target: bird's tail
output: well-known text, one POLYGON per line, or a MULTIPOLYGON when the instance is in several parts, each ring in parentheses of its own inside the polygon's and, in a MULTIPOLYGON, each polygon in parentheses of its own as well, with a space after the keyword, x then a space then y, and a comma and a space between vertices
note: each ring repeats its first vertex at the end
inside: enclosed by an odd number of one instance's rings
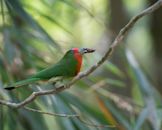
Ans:
POLYGON ((31 78, 24 80, 16 82, 16 83, 9 85, 3 89, 10 90, 12 90, 20 87, 24 85, 26 85, 30 83, 32 83, 36 81, 40 80, 40 78, 31 78))

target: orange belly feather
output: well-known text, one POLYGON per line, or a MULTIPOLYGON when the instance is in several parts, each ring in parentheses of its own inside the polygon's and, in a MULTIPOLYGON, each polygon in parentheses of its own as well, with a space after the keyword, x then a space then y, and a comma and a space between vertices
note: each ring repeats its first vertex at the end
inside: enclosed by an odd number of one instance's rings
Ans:
POLYGON ((82 55, 78 52, 77 48, 75 51, 74 49, 74 55, 78 63, 77 64, 76 76, 80 71, 82 63, 82 55))

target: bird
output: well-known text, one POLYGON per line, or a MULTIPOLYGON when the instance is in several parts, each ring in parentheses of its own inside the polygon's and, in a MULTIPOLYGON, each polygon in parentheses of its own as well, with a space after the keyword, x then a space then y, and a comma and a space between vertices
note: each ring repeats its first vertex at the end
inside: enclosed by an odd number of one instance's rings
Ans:
POLYGON ((24 80, 19 81, 5 87, 4 89, 8 90, 12 90, 23 86, 32 83, 39 81, 45 81, 49 80, 54 77, 59 77, 66 78, 75 77, 80 71, 82 64, 82 59, 84 54, 88 53, 92 53, 96 50, 93 49, 85 48, 73 48, 69 50, 65 53, 65 54, 61 60, 60 60, 55 64, 40 71, 35 74, 34 74, 28 78, 24 80))

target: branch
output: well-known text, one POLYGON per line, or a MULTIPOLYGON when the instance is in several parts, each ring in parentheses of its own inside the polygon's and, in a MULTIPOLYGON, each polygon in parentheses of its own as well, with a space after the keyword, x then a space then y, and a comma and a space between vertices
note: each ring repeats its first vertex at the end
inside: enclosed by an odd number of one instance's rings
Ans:
POLYGON ((100 128, 116 128, 116 126, 112 125, 100 125, 89 123, 88 122, 83 120, 82 118, 81 120, 81 116, 78 114, 68 115, 70 114, 61 114, 49 112, 46 112, 39 110, 28 107, 24 107, 24 109, 28 111, 35 112, 47 115, 54 116, 62 117, 71 118, 76 118, 82 123, 87 126, 95 127, 100 128))
POLYGON ((24 107, 24 109, 28 111, 35 112, 48 115, 53 116, 64 117, 68 118, 79 117, 79 115, 77 114, 70 114, 72 115, 68 114, 61 114, 49 112, 46 112, 39 110, 28 107, 24 107))
POLYGON ((35 100, 38 97, 43 95, 56 94, 61 92, 69 88, 79 80, 89 75, 90 74, 100 66, 107 60, 112 53, 115 48, 126 36, 126 35, 132 28, 137 21, 144 16, 148 15, 152 13, 158 9, 162 6, 162 0, 160 0, 156 2, 156 3, 144 10, 140 13, 132 18, 128 23, 128 24, 124 26, 116 37, 114 41, 111 44, 104 56, 95 64, 89 69, 86 71, 79 74, 75 77, 67 84, 60 86, 57 88, 56 88, 49 90, 34 92, 28 97, 23 101, 19 103, 13 103, 9 101, 1 100, 0 99, 0 104, 5 105, 9 107, 15 108, 19 108, 23 107, 28 104, 35 100))
POLYGON ((100 125, 90 123, 84 120, 82 120, 80 116, 76 118, 78 119, 78 120, 85 125, 88 126, 100 128, 117 128, 117 126, 113 125, 104 125, 100 124, 100 125))

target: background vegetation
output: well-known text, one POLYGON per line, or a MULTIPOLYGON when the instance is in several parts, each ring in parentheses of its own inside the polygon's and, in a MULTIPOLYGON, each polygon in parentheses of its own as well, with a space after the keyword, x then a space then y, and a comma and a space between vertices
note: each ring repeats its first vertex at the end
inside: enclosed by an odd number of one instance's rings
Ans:
MULTIPOLYGON (((0 130, 8 130, 12 129, 21 130, 43 130, 47 129, 52 130, 84 130, 117 129, 122 130, 126 129, 131 130, 160 130, 162 121, 162 107, 161 105, 162 99, 161 95, 162 91, 161 82, 162 84, 162 60, 161 56, 162 50, 162 8, 155 12, 155 13, 140 20, 129 34, 127 38, 115 51, 110 61, 105 62, 99 69, 83 80, 81 80, 71 88, 57 95, 43 96, 31 103, 29 107, 40 110, 49 112, 71 114, 79 113, 82 117, 82 121, 75 118, 70 118, 46 115, 24 109, 12 109, 6 106, 0 105, 0 130), (116 128, 103 128, 86 125, 83 121, 93 124, 118 126, 116 128)), ((132 17, 148 6, 157 1, 155 0, 108 0, 51 0, 0 0, 1 9, 0 26, 0 99, 9 100, 15 102, 20 102, 33 92, 42 89, 48 89, 48 84, 44 85, 31 84, 29 87, 23 88, 10 92, 5 91, 3 87, 7 84, 23 79, 35 72, 57 62, 67 50, 73 47, 84 47, 95 48, 97 52, 84 58, 84 65, 82 70, 85 70, 99 60, 107 49, 110 43, 119 31, 128 21, 132 17)))

